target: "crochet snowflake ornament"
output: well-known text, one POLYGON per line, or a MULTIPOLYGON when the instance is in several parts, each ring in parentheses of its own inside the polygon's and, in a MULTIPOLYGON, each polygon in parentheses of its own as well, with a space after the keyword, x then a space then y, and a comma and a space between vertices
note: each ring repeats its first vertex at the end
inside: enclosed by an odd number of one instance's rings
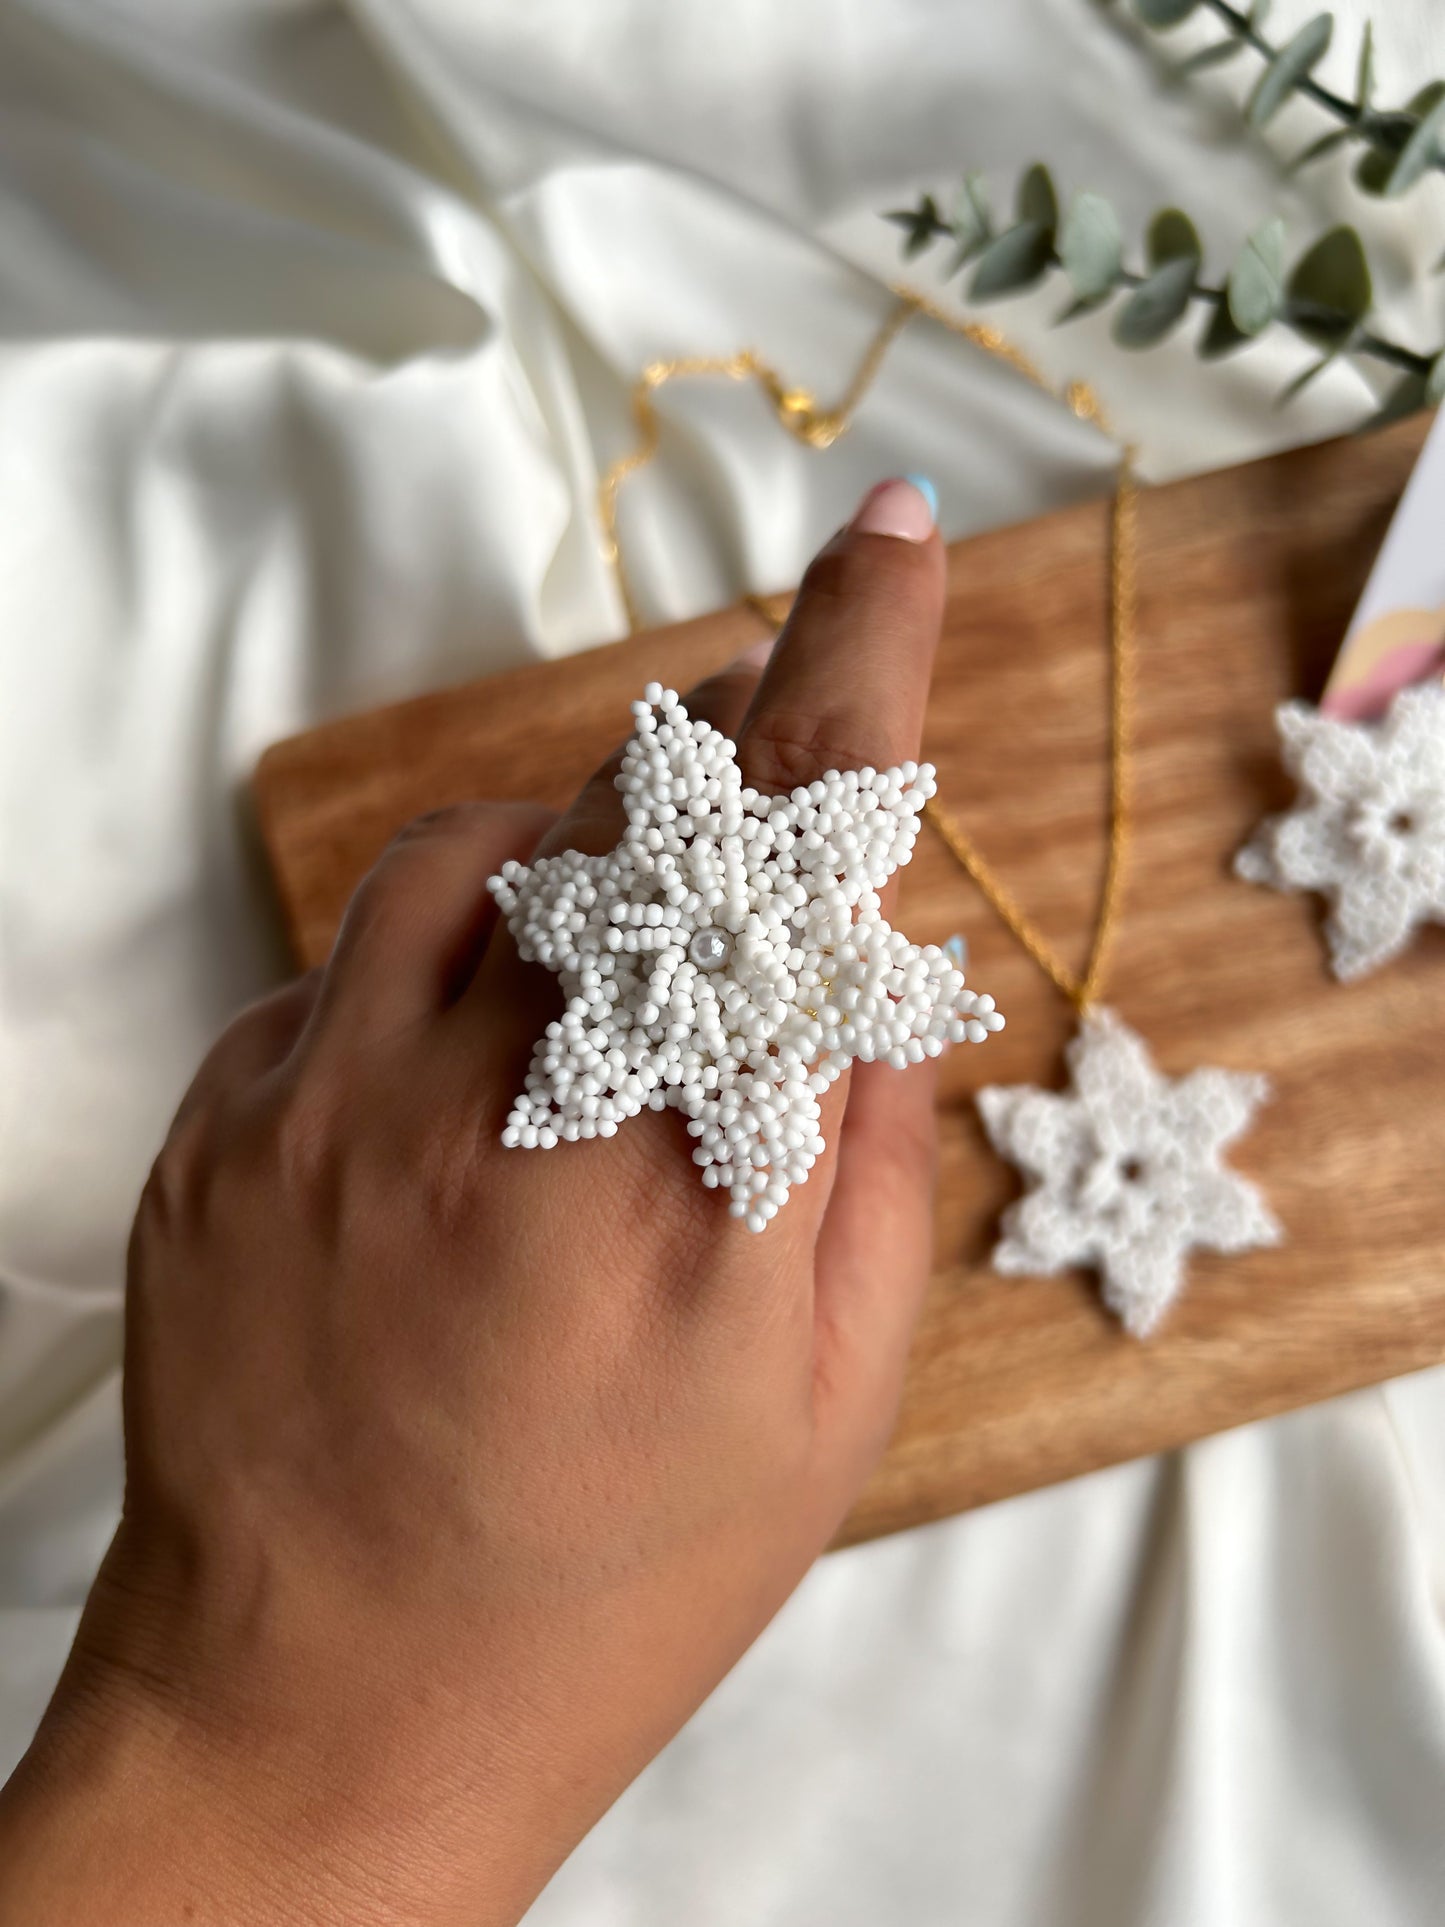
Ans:
POLYGON ((1344 981, 1358 978, 1399 954, 1422 922, 1445 922, 1445 687, 1430 683, 1401 690, 1381 724, 1339 721, 1298 702, 1281 705, 1276 715, 1284 762, 1300 787, 1300 799, 1289 813, 1267 820, 1234 860, 1237 875, 1278 889, 1322 891, 1332 904, 1325 930, 1335 976, 1344 981))
POLYGON ((962 970, 937 946, 915 946, 881 918, 878 889, 911 855, 920 810, 934 787, 932 768, 909 762, 890 770, 835 771, 787 796, 766 796, 743 785, 733 744, 711 725, 690 719, 677 694, 653 683, 633 707, 636 729, 616 778, 628 824, 619 846, 603 857, 566 852, 526 865, 511 861, 488 883, 525 957, 557 971, 567 1001, 562 1017, 548 1025, 502 1134, 504 1144, 531 1148, 615 1133, 621 1121, 647 1108, 685 1111, 704 1185, 728 1190, 731 1212, 761 1231, 822 1152, 819 1099, 850 1061, 884 1060, 900 1069, 959 1041, 980 1042, 1004 1023, 991 998, 966 989, 962 970))
POLYGON ((1098 1270, 1105 1303, 1136 1338, 1149 1335, 1183 1286, 1190 1249, 1235 1253, 1280 1242, 1281 1230, 1256 1187, 1221 1162, 1221 1151, 1244 1131, 1269 1089, 1264 1077, 1209 1067, 1172 1081, 1158 1072, 1142 1039, 1110 1011, 1098 1010, 1085 1017, 1066 1054, 1074 1088, 1063 1094, 1027 1086, 987 1087, 977 1094, 978 1107, 994 1149, 1020 1169, 1030 1188, 1005 1212, 992 1263, 1001 1274, 1051 1275, 1076 1264, 1098 1270))

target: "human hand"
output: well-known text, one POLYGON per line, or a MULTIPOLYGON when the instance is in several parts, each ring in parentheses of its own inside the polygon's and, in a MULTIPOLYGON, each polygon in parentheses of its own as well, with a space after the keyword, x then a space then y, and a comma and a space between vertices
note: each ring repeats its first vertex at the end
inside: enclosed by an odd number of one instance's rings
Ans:
MULTIPOLYGON (((125 1510, 50 1712, 0 1811, 0 1921, 514 1922, 570 1849, 745 1650, 829 1539, 888 1437, 930 1254, 934 1067, 857 1066, 824 1099, 825 1156, 764 1234, 749 1233, 700 1182, 681 1119, 645 1111, 613 1137, 532 1154, 502 1149, 500 1128, 558 994, 554 978, 520 960, 483 887, 508 856, 614 845, 622 810, 606 770, 559 823, 528 807, 474 805, 411 825, 358 889, 327 969, 254 1007, 220 1038, 186 1096, 140 1202, 127 1282, 125 1510)), ((816 558, 767 669, 743 661, 687 696, 688 709, 736 737, 747 782, 786 791, 832 767, 882 766, 916 756, 943 595, 944 555, 921 495, 890 484, 816 558)))

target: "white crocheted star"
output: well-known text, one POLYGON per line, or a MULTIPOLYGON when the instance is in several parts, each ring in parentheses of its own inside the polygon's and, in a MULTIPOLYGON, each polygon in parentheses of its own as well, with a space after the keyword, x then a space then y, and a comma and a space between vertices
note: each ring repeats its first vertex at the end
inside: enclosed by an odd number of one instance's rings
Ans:
POLYGON ((1234 860, 1238 876, 1283 890, 1315 890, 1329 898, 1332 910, 1325 927, 1334 975, 1343 981, 1358 978, 1399 954, 1422 922, 1445 922, 1445 686, 1430 684, 1406 688, 1395 697, 1383 723, 1342 722, 1300 703, 1284 703, 1276 713, 1284 761, 1302 792, 1292 811, 1266 821, 1234 860))
POLYGON ((1269 1088, 1262 1076, 1206 1067, 1174 1081, 1158 1072, 1142 1039, 1110 1011, 1088 1015, 1066 1051, 1074 1089, 1063 1094, 1028 1086, 988 1087, 976 1099, 991 1143, 1025 1176, 1030 1189, 1005 1212, 992 1264, 1002 1274, 1051 1275, 1076 1264, 1098 1270, 1105 1302, 1135 1337, 1148 1336, 1184 1285, 1187 1253, 1196 1248, 1232 1253, 1277 1243, 1283 1234, 1256 1187, 1221 1163, 1221 1151, 1244 1131, 1269 1088))
POLYGON ((567 1002, 562 1018, 548 1025, 502 1135, 504 1144, 532 1147, 613 1134, 623 1118, 669 1105, 686 1112, 704 1185, 728 1190, 732 1212, 760 1231, 822 1152, 819 1098, 850 1061, 881 1059, 900 1067, 938 1054, 949 1041, 981 1041, 1004 1023, 990 998, 965 989, 963 973, 938 946, 916 946, 882 920, 877 890, 911 854, 921 807, 934 788, 932 768, 908 762, 894 769, 834 772, 785 796, 765 796, 743 785, 733 744, 709 724, 691 720, 676 693, 652 683, 632 710, 637 724, 615 784, 624 797, 628 825, 619 845, 605 857, 566 852, 526 865, 513 861, 488 882, 524 956, 557 971, 567 1002))

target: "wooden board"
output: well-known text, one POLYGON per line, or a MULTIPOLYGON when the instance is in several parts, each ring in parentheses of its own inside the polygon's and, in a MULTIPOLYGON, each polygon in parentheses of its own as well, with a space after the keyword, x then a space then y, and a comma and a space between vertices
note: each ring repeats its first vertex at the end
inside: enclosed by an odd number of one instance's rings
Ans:
MULTIPOLYGON (((999 1211, 1018 1189, 1013 1173, 988 1151, 969 1098, 976 1081, 1055 1081, 1072 1016, 927 830, 906 875, 900 922, 919 941, 967 931, 971 981, 997 995, 1010 1027, 979 1051, 957 1050, 945 1062, 936 1277, 919 1331, 896 1440, 845 1527, 844 1542, 889 1532, 1423 1366, 1445 1357, 1445 931, 1429 931, 1402 961, 1354 987, 1337 987, 1323 969, 1318 906, 1233 881, 1228 859, 1260 815, 1286 801, 1270 710, 1286 694, 1317 695, 1425 431, 1419 418, 1370 438, 1330 443, 1155 490, 1143 497, 1135 834, 1109 996, 1176 1075, 1202 1062, 1267 1071, 1277 1094, 1232 1158, 1266 1189, 1289 1234, 1283 1248, 1236 1258, 1196 1257, 1189 1290, 1162 1334, 1144 1346, 1122 1337, 1083 1278, 1000 1280, 985 1265, 999 1211)), ((940 770, 940 792, 1067 956, 1082 956, 1099 885, 1105 820, 1106 504, 1099 501, 955 545, 925 748, 940 770)), ((558 805, 626 731, 629 702, 651 677, 684 688, 762 633, 756 614, 738 607, 555 663, 532 666, 326 727, 271 749, 255 775, 255 801, 299 959, 323 960, 350 889, 394 830, 414 813, 471 796, 534 797, 558 805)))

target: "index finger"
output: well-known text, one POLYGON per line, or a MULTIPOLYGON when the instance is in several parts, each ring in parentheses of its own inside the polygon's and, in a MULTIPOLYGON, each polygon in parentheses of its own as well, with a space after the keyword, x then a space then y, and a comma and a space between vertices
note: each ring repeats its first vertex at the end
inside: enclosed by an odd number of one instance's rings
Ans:
POLYGON ((933 487, 921 478, 900 478, 881 483, 866 495, 851 523, 822 548, 809 567, 738 735, 739 758, 747 779, 761 791, 786 793, 829 772, 900 764, 917 755, 944 604, 946 555, 936 527, 933 487))

